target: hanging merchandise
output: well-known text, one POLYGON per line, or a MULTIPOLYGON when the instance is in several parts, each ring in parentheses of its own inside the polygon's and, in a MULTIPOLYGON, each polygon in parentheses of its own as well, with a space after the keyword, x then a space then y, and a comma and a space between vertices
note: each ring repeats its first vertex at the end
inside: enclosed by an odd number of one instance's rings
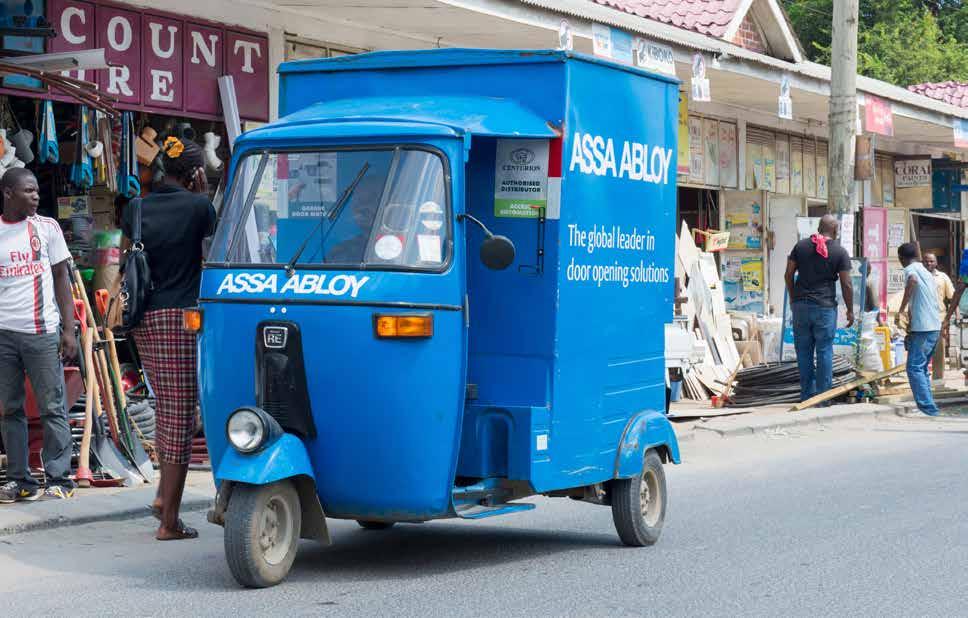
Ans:
POLYGON ((13 166, 16 152, 15 149, 8 139, 6 129, 0 129, 0 144, 2 147, 3 152, 0 156, 0 168, 7 169, 13 166))
POLYGON ((9 102, 9 99, 5 99, 5 113, 9 118, 9 124, 5 118, 4 126, 10 126, 14 127, 13 133, 8 136, 9 141, 15 149, 17 158, 25 165, 32 163, 34 159, 34 155, 31 148, 34 136, 31 132, 22 128, 9 102))
POLYGON ((41 163, 59 163, 59 151, 53 105, 51 101, 44 101, 43 106, 41 125, 41 133, 39 145, 39 157, 41 163))
POLYGON ((141 194, 141 186, 138 175, 138 165, 134 140, 134 131, 133 114, 129 112, 121 112, 121 148, 118 175, 118 192, 129 200, 141 194))
POLYGON ((90 189, 94 184, 94 169, 88 149, 89 143, 89 109, 85 106, 80 106, 77 140, 77 146, 75 150, 75 160, 71 170, 70 180, 75 186, 83 191, 90 189))
POLYGON ((218 157, 217 152, 221 142, 221 137, 217 134, 213 132, 208 132, 203 135, 205 141, 204 152, 206 167, 209 173, 214 174, 220 173, 223 168, 223 161, 218 157))
POLYGON ((117 193, 118 188, 117 179, 117 169, 114 149, 106 146, 113 145, 112 134, 112 120, 108 117, 100 112, 96 112, 95 116, 97 133, 98 139, 101 143, 104 151, 101 160, 103 168, 104 182, 110 192, 117 193))

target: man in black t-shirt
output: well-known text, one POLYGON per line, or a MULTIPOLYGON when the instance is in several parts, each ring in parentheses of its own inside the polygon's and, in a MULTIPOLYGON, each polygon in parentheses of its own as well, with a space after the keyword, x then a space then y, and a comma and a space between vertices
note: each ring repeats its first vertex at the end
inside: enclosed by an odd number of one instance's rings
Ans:
POLYGON ((793 315, 792 323, 801 385, 801 402, 830 389, 832 384, 833 342, 837 319, 837 304, 835 283, 839 278, 847 313, 848 327, 853 323, 853 292, 850 277, 850 257, 837 240, 838 220, 830 214, 821 218, 818 233, 797 243, 788 258, 785 280, 793 315))

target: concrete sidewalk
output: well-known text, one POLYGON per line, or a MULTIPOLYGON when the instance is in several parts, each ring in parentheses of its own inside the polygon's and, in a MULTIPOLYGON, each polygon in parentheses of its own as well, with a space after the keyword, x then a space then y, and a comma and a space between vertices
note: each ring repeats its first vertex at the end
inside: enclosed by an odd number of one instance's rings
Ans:
MULTIPOLYGON (((812 408, 801 411, 790 411, 791 404, 764 406, 754 408, 714 409, 710 402, 684 401, 673 403, 670 410, 670 416, 680 441, 687 441, 699 436, 708 436, 726 438, 748 436, 780 430, 785 428, 821 426, 844 421, 868 418, 873 421, 879 417, 902 417, 920 414, 910 397, 891 397, 886 403, 838 404, 823 408, 812 408)), ((935 394, 935 399, 942 408, 960 404, 968 406, 968 392, 961 390, 949 390, 935 394)))
MULTIPOLYGON (((73 499, 0 505, 0 537, 35 530, 80 525, 87 523, 141 518, 149 515, 148 506, 154 498, 157 486, 145 484, 139 487, 125 488, 78 488, 73 499)), ((210 472, 192 472, 188 476, 182 506, 184 512, 208 509, 214 499, 215 489, 210 472)))
POLYGON ((679 441, 686 441, 701 436, 728 438, 748 436, 794 427, 808 427, 864 418, 874 419, 880 416, 893 416, 904 415, 909 409, 909 404, 855 404, 833 405, 827 408, 818 408, 795 412, 789 411, 790 404, 758 407, 754 410, 738 408, 733 415, 719 416, 731 410, 718 410, 699 402, 690 402, 691 406, 676 406, 672 409, 677 415, 694 414, 695 418, 672 419, 679 441), (706 412, 718 415, 705 417, 706 412))

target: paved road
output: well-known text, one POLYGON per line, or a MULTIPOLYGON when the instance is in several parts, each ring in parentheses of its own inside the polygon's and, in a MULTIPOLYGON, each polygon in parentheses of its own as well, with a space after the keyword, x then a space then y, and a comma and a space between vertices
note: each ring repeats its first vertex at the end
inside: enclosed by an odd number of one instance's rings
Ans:
POLYGON ((93 525, 0 538, 0 589, 5 615, 234 615, 394 616, 679 615, 965 615, 968 611, 968 551, 968 482, 966 478, 968 422, 912 419, 736 440, 697 441, 685 445, 690 463, 668 471, 673 500, 663 539, 655 548, 629 549, 618 545, 608 509, 565 500, 542 500, 534 512, 479 522, 445 522, 400 526, 389 532, 366 532, 347 522, 335 522, 335 546, 327 549, 305 542, 290 580, 271 590, 240 591, 225 568, 220 530, 203 522, 200 514, 188 517, 204 534, 200 541, 160 544, 150 540, 153 525, 147 520, 93 525))

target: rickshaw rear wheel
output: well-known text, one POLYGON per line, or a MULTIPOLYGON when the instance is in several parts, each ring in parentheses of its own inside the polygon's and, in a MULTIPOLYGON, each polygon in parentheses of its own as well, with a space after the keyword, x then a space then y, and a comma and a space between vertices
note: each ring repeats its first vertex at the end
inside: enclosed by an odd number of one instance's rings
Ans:
POLYGON ((667 495, 664 471, 661 459, 656 451, 649 449, 644 458, 642 474, 630 479, 619 479, 611 481, 611 502, 614 525, 622 542, 628 546, 640 547, 653 545, 659 540, 667 507, 667 495))
POLYGON ((279 584, 288 574, 296 556, 301 530, 301 509, 297 491, 289 479, 266 485, 238 484, 233 488, 225 519, 224 545, 226 557, 231 573, 241 585, 253 588, 264 588, 279 584))
POLYGON ((370 521, 366 520, 357 520, 358 525, 367 530, 385 530, 393 527, 395 522, 370 521))

